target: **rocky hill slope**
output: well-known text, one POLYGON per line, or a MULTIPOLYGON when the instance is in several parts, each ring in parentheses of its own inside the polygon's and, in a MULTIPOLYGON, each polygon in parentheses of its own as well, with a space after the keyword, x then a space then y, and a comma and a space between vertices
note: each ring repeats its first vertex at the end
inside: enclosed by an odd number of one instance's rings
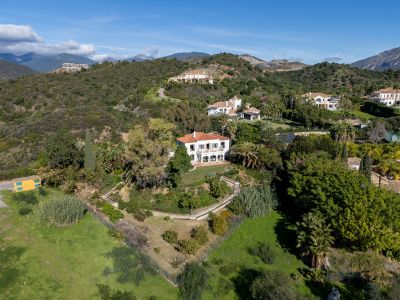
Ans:
POLYGON ((382 52, 376 55, 353 63, 352 66, 364 69, 375 70, 380 71, 392 69, 395 70, 400 70, 400 47, 386 51, 382 52))

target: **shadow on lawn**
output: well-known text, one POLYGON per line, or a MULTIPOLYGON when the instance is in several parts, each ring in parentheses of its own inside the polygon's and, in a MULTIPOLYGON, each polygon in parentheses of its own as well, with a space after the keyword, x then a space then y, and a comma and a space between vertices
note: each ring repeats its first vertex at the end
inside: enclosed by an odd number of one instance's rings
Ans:
MULTIPOLYGON (((21 247, 9 246, 0 250, 0 294, 15 283, 20 275, 21 275, 21 271, 16 266, 20 258, 25 251, 25 248, 21 247)), ((0 246, 1 248, 1 243, 0 246)))
POLYGON ((261 272, 253 269, 249 269, 245 268, 247 269, 242 269, 236 277, 232 279, 233 282, 235 287, 235 291, 239 298, 240 299, 251 299, 251 293, 250 289, 251 285, 255 279, 261 275, 261 272))
POLYGON ((275 234, 276 232, 278 242, 282 248, 286 249, 289 252, 293 254, 297 255, 296 246, 296 231, 290 227, 292 227, 292 224, 284 217, 280 219, 279 219, 277 223, 274 228, 275 234))

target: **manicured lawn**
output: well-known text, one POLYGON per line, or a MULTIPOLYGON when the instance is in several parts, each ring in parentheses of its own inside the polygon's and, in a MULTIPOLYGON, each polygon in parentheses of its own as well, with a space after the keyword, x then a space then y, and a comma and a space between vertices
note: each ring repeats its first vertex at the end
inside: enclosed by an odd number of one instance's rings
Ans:
POLYGON ((112 268, 113 260, 105 255, 114 248, 124 246, 121 242, 109 236, 107 228, 91 215, 87 214, 79 223, 63 228, 37 226, 30 216, 20 216, 16 205, 7 194, 6 201, 10 208, 0 208, 0 299, 99 299, 96 284, 107 284, 116 289, 133 291, 138 299, 146 299, 152 295, 160 299, 177 299, 178 290, 174 288, 160 276, 145 275, 145 279, 137 287, 133 282, 121 283, 116 282, 117 274, 106 275, 102 274, 106 267, 112 268))
POLYGON ((200 185, 205 182, 206 176, 210 174, 210 173, 214 173, 221 174, 230 169, 230 164, 225 164, 227 165, 219 165, 213 166, 199 167, 186 173, 182 175, 182 183, 181 181, 182 186, 195 186, 200 185))
MULTIPOLYGON (((217 249, 213 251, 207 261, 207 268, 211 275, 211 283, 212 289, 206 292, 204 299, 214 299, 218 296, 218 299, 237 299, 234 291, 239 273, 245 270, 254 270, 271 269, 284 271, 288 274, 294 273, 297 269, 307 267, 297 257, 282 248, 278 241, 278 237, 276 231, 289 240, 291 235, 286 235, 284 225, 281 226, 281 215, 274 211, 270 216, 259 218, 245 220, 233 234, 217 249), (274 263, 270 265, 263 263, 260 258, 250 255, 248 249, 260 242, 265 242, 269 243, 276 253, 276 259, 274 263), (221 293, 215 294, 218 289, 221 293), (222 287, 227 285, 227 289, 222 287)), ((308 299, 313 299, 315 298, 302 279, 296 285, 299 291, 308 299)))

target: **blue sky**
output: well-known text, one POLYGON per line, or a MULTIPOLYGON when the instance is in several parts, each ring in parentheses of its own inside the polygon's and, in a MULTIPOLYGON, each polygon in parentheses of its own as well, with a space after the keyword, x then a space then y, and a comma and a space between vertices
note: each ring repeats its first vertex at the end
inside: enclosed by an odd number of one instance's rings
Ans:
POLYGON ((306 0, 300 1, 252 1, 217 1, 200 0, 196 1, 138 1, 70 0, 62 1, 2 0, 0 11, 0 52, 37 52, 47 54, 66 52, 97 58, 108 56, 119 58, 128 57, 141 53, 156 56, 162 56, 176 52, 197 51, 212 53, 226 52, 251 54, 269 60, 275 58, 297 59, 307 63, 315 63, 331 57, 341 58, 340 62, 352 62, 395 47, 400 47, 400 1, 341 1, 306 0))

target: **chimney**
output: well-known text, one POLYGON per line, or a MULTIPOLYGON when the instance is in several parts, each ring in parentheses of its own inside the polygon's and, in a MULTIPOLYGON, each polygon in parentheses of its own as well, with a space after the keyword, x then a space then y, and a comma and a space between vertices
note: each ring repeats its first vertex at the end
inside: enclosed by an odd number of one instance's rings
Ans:
POLYGON ((194 131, 192 135, 193 135, 194 139, 196 136, 196 132, 194 131))

